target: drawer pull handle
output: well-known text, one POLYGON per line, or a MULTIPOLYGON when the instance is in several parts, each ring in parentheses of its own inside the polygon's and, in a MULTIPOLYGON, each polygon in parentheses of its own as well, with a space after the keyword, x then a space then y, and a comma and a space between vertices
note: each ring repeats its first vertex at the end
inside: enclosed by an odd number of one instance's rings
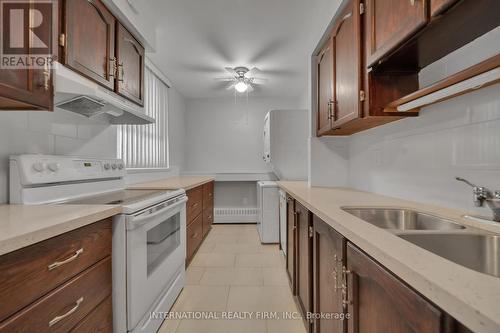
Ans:
POLYGON ((75 302, 75 306, 66 313, 60 316, 57 316, 51 320, 50 319, 49 326, 50 327, 51 327, 56 324, 60 321, 74 313, 79 307, 83 301, 85 299, 82 297, 75 302))
POLYGON ((62 261, 58 261, 53 263, 49 265, 48 266, 49 271, 59 267, 75 260, 83 253, 83 248, 81 248, 75 252, 75 254, 68 258, 62 261))

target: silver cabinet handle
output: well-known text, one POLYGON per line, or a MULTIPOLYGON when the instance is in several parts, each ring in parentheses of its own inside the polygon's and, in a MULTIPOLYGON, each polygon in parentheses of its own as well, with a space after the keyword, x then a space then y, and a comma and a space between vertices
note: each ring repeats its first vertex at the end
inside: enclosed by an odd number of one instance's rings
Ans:
POLYGON ((75 260, 83 253, 83 248, 81 248, 75 252, 75 254, 68 258, 62 261, 57 261, 49 265, 48 266, 49 271, 59 267, 75 260))
POLYGON ((345 309, 348 306, 353 304, 352 300, 349 300, 348 297, 348 290, 347 279, 347 275, 353 273, 344 266, 342 266, 342 277, 343 275, 342 282, 342 304, 345 309))
POLYGON ((410 0, 411 5, 414 6, 416 1, 417 0, 410 0))
POLYGON ((117 75, 118 66, 117 65, 117 61, 116 57, 113 57, 109 59, 109 72, 108 76, 111 77, 116 77, 117 75))
POLYGON ((123 62, 117 65, 117 79, 119 82, 123 82, 124 80, 124 66, 123 62))
POLYGON ((51 327, 56 324, 60 321, 74 313, 79 307, 84 300, 84 298, 82 297, 75 302, 75 306, 66 313, 60 316, 56 316, 56 317, 49 321, 49 327, 51 327))

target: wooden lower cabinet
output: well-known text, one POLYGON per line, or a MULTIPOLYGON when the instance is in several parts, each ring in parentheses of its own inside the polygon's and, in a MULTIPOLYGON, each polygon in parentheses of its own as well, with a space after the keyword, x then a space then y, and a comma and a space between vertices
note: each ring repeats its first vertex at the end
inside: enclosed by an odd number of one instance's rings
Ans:
POLYGON ((291 287, 300 311, 305 318, 309 312, 314 313, 313 319, 305 322, 307 332, 324 333, 471 333, 471 331, 409 286, 388 270, 351 243, 330 225, 311 213, 302 205, 287 193, 287 272, 291 280, 291 287))
POLYGON ((7 254, 0 256, 0 297, 2 301, 0 323, 0 333, 17 332, 21 333, 42 332, 112 332, 112 306, 111 219, 107 219, 7 254))
POLYGON ((203 239, 203 231, 202 216, 200 213, 187 227, 186 235, 187 239, 187 249, 186 254, 188 263, 192 258, 196 252, 196 251, 201 244, 203 239))
POLYGON ((188 198, 188 200, 186 207, 186 223, 187 227, 186 238, 186 266, 189 264, 199 247, 202 243, 204 238, 209 232, 212 226, 214 215, 214 183, 213 181, 185 191, 188 198))
POLYGON ((296 247, 296 231, 295 208, 295 200, 291 197, 287 195, 287 248, 286 265, 287 273, 292 291, 292 295, 296 294, 296 267, 295 261, 296 255, 295 251, 296 247))
POLYGON ((71 333, 99 333, 112 332, 113 327, 112 304, 112 296, 109 296, 100 304, 83 320, 73 329, 72 328, 71 333))
POLYGON ((321 314, 330 314, 335 317, 329 318, 318 318, 313 321, 313 332, 318 333, 342 333, 346 327, 346 321, 343 319, 344 309, 342 301, 343 292, 342 283, 342 269, 345 262, 345 251, 346 239, 327 224, 317 217, 313 216, 314 231, 313 246, 313 307, 314 313, 321 314))
POLYGON ((444 325, 446 316, 443 312, 410 288, 382 266, 369 257, 352 244, 348 242, 347 249, 347 269, 350 273, 346 274, 348 289, 348 310, 352 317, 349 323, 347 332, 388 333, 412 333, 416 332, 435 333, 447 331, 444 325))
MULTIPOLYGON (((296 252, 297 281, 296 285, 297 295, 297 300, 303 314, 306 314, 312 312, 312 303, 313 299, 312 294, 312 239, 313 235, 312 220, 312 216, 308 209, 306 208, 297 201, 295 204, 297 230, 296 247, 296 252)), ((306 327, 309 328, 311 321, 306 321, 306 327)))

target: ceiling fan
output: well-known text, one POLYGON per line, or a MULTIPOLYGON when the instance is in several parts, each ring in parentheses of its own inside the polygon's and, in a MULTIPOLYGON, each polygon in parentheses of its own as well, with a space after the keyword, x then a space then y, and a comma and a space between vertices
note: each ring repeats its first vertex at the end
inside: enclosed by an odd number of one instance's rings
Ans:
POLYGON ((226 77, 216 78, 216 80, 226 82, 232 82, 227 88, 229 90, 234 88, 238 92, 242 93, 247 92, 252 92, 257 84, 258 85, 264 84, 269 81, 267 79, 255 77, 255 76, 259 71, 259 69, 255 67, 249 70, 247 67, 234 67, 236 68, 225 67, 225 70, 231 74, 231 77, 226 77))

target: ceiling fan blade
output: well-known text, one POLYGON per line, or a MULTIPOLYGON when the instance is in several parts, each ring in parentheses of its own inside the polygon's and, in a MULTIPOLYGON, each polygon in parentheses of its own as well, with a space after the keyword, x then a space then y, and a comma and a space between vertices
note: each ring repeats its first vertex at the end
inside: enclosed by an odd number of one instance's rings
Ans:
POLYGON ((254 67, 248 71, 245 75, 247 77, 252 77, 256 75, 262 71, 256 67, 254 67))
POLYGON ((214 80, 219 81, 227 82, 231 82, 235 80, 234 77, 217 77, 219 78, 214 78, 214 80))
POLYGON ((233 83, 229 85, 226 89, 229 90, 234 89, 235 86, 237 82, 233 82, 233 83))
POLYGON ((247 87, 247 91, 249 92, 253 92, 254 90, 254 86, 253 88, 252 84, 248 84, 247 87))
POLYGON ((265 84, 269 82, 269 80, 264 78, 253 78, 252 83, 257 84, 265 84))
POLYGON ((231 74, 235 76, 238 76, 237 72, 232 68, 230 67, 225 67, 225 70, 231 74))

